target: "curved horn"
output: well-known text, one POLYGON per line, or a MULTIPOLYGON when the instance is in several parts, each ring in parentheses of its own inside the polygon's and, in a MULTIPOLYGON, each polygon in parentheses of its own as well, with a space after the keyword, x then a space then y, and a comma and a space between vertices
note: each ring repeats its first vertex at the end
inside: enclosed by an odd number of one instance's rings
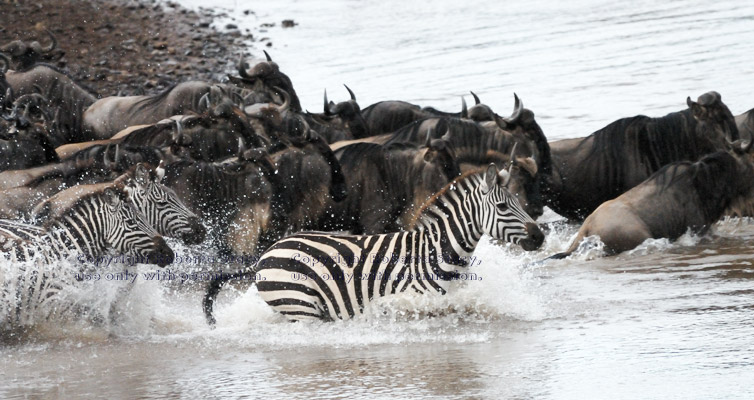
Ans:
POLYGON ((238 150, 237 155, 239 159, 243 159, 242 158, 243 153, 247 150, 242 138, 240 136, 238 139, 238 150))
POLYGON ((429 128, 427 132, 427 134, 424 146, 429 148, 432 140, 432 128, 429 128))
POLYGON ((344 84, 345 88, 346 88, 350 95, 351 100, 356 101, 356 97, 354 93, 348 86, 344 84))
POLYGON ((50 52, 57 47, 57 42, 55 37, 52 32, 48 29, 44 29, 49 36, 51 41, 50 45, 45 48, 41 48, 42 53, 48 53, 50 52))
POLYGON ((111 146, 112 145, 108 143, 103 153, 103 166, 110 169, 110 162, 108 158, 108 154, 110 150, 111 146))
POLYGON ((2 53, 0 53, 0 61, 2 61, 2 67, 0 67, 0 74, 2 74, 6 73, 9 68, 10 64, 10 59, 2 53))
POLYGON ((521 114, 523 110, 523 104, 518 97, 514 92, 514 109, 512 115, 508 118, 502 118, 504 122, 511 124, 516 122, 521 115, 521 114))
POLYGON ((328 106, 328 101, 326 89, 324 91, 324 114, 328 116, 331 115, 331 112, 328 106))
POLYGON ((210 106, 209 92, 207 92, 200 98, 198 106, 200 110, 204 109, 209 110, 210 106), (206 108, 204 105, 206 102, 206 108))
POLYGON ((120 151, 120 145, 118 144, 115 145, 114 163, 117 166, 119 164, 122 157, 122 153, 120 151))
POLYGON ((462 95, 462 103, 461 118, 468 119, 468 111, 467 102, 466 104, 465 99, 462 95))
POLYGON ((244 98, 238 92, 232 91, 231 92, 231 96, 238 102, 236 103, 239 107, 243 107, 244 105, 244 98))
POLYGON ((272 60, 270 56, 266 51, 267 50, 263 50, 264 53, 266 57, 267 62, 272 62, 272 60))
POLYGON ((742 147, 743 152, 747 153, 751 150, 752 146, 753 143, 754 145, 754 139, 750 139, 748 142, 742 143, 741 147, 742 147))
POLYGON ((241 57, 238 65, 237 70, 239 74, 242 78, 248 79, 252 78, 248 75, 246 68, 246 64, 243 58, 244 57, 241 57))
POLYGON ((291 102, 290 96, 289 95, 286 91, 281 88, 275 85, 274 89, 280 92, 283 96, 284 100, 283 104, 278 107, 277 108, 279 113, 282 114, 287 111, 290 106, 291 102))
POLYGON ((517 163, 515 156, 515 154, 518 143, 516 141, 513 146, 510 157, 511 162, 509 168, 508 167, 508 172, 511 172, 512 167, 517 163))
POLYGON ((479 105, 481 103, 479 97, 472 91, 470 91, 475 101, 475 105, 479 105))

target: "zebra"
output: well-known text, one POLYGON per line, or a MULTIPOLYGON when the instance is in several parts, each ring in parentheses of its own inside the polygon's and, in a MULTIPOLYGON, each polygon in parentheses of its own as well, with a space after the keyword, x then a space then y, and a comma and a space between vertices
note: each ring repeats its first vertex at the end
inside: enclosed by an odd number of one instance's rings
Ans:
POLYGON ((137 209, 145 215, 147 221, 163 236, 180 238, 187 245, 200 244, 206 236, 206 229, 196 214, 189 210, 174 191, 161 183, 165 175, 165 170, 161 163, 157 168, 151 169, 145 164, 139 163, 130 171, 125 174, 132 180, 134 189, 131 194, 131 199, 137 209))
POLYGON ((133 254, 135 259, 153 262, 162 267, 173 261, 174 254, 164 240, 136 208, 130 198, 136 190, 118 181, 104 184, 82 185, 68 189, 43 202, 39 217, 45 221, 41 227, 8 220, 0 220, 0 249, 11 262, 5 266, 15 267, 15 271, 0 269, 0 321, 6 321, 12 324, 27 321, 30 310, 45 309, 45 305, 57 302, 57 295, 65 284, 72 281, 73 268, 66 263, 58 263, 55 268, 39 269, 36 264, 49 264, 76 256, 77 261, 96 261, 110 250, 125 254, 133 254))
POLYGON ((157 260, 157 265, 164 266, 173 260, 173 252, 162 237, 146 220, 144 214, 138 211, 130 199, 138 190, 116 181, 109 183, 77 186, 63 191, 39 204, 36 209, 36 221, 44 223, 41 227, 8 220, 0 220, 0 249, 14 261, 28 261, 40 257, 47 263, 73 256, 83 257, 87 259, 104 255, 110 249, 123 254, 134 254, 148 260, 157 260))
MULTIPOLYGON (((446 293, 450 281, 459 277, 458 268, 466 267, 471 256, 483 234, 517 244, 528 251, 539 249, 545 237, 534 221, 522 208, 515 196, 507 190, 511 172, 504 169, 498 172, 494 163, 485 168, 465 173, 447 185, 424 205, 412 230, 378 235, 354 235, 320 232, 303 232, 281 239, 263 253, 254 269, 254 279, 261 297, 271 307, 291 320, 317 319, 322 320, 348 319, 360 314, 373 299, 409 290, 421 294, 429 292, 446 293)), ((210 324, 214 324, 211 308, 213 299, 207 293, 205 297, 205 314, 210 324)))

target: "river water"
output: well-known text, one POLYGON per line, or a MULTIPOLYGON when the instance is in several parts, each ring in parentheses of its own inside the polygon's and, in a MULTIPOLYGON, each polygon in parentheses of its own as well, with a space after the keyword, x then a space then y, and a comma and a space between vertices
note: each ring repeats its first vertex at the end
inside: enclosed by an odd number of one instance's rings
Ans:
MULTIPOLYGON (((748 244, 754 237, 754 220, 736 219, 720 222, 705 236, 686 235, 676 242, 648 241, 636 250, 613 257, 601 257, 598 241, 564 261, 535 262, 565 248, 577 230, 550 212, 540 219, 548 229, 544 247, 531 254, 513 246, 484 241, 475 252, 481 262, 472 268, 478 279, 461 282, 446 296, 400 296, 379 302, 362 317, 348 322, 290 324, 271 312, 252 289, 240 286, 219 296, 217 330, 207 329, 199 305, 201 284, 180 278, 188 265, 175 265, 173 280, 150 280, 151 266, 126 267, 139 274, 131 291, 117 303, 118 320, 112 325, 90 315, 106 315, 124 282, 102 277, 97 281, 66 285, 57 304, 79 304, 91 314, 59 313, 41 318, 58 306, 28 310, 32 322, 27 329, 5 333, 0 344, 0 398, 299 398, 734 399, 754 399, 754 250, 748 244)), ((325 87, 333 100, 347 98, 343 82, 353 89, 363 107, 379 100, 400 99, 451 111, 460 109, 460 97, 472 89, 501 114, 512 107, 513 91, 533 110, 548 139, 584 136, 616 119, 641 113, 658 116, 685 108, 685 99, 716 89, 736 115, 754 106, 748 79, 754 74, 754 5, 738 1, 637 1, 514 2, 303 1, 248 2, 217 0, 211 4, 228 15, 217 24, 235 23, 274 43, 266 49, 291 78, 305 108, 319 112, 325 87), (283 30, 279 22, 290 17, 299 25, 283 30)), ((17 267, 3 262, 0 271, 8 275, 17 267)), ((206 5, 206 1, 184 0, 187 7, 206 5)), ((259 56, 259 45, 248 51, 259 56)))

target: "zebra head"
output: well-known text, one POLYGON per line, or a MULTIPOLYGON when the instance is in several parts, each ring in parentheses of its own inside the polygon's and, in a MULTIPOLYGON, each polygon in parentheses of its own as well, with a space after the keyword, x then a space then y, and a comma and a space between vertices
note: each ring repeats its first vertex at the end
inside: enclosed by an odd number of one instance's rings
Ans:
POLYGON ((180 238, 185 244, 189 245, 201 243, 204 239, 206 234, 206 229, 202 224, 198 216, 188 209, 173 190, 160 183, 164 176, 165 172, 161 165, 152 170, 148 168, 143 164, 136 165, 130 187, 132 202, 145 215, 148 222, 162 235, 180 238))
POLYGON ((119 253, 134 254, 144 257, 162 268, 173 261, 174 253, 159 234, 149 223, 144 215, 136 209, 130 198, 131 190, 121 189, 116 186, 104 190, 104 203, 99 216, 101 220, 100 228, 104 230, 104 238, 108 245, 119 253))
POLYGON ((480 213, 483 231, 494 238, 518 244, 525 250, 530 251, 538 249, 544 241, 544 235, 536 223, 523 209, 515 196, 511 194, 507 188, 510 178, 510 172, 504 169, 499 171, 494 164, 490 164, 484 173, 479 187, 481 195, 481 206, 480 213))

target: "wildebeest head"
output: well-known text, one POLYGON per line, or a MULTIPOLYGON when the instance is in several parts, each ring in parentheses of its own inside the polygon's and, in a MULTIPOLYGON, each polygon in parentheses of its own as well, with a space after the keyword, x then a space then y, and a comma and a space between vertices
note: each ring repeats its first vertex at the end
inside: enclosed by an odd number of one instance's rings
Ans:
POLYGON ((324 96, 324 111, 322 116, 323 122, 335 126, 339 126, 344 130, 350 132, 353 138, 361 138, 370 136, 367 124, 362 114, 354 93, 348 86, 344 85, 348 91, 351 99, 343 102, 336 103, 328 101, 326 89, 324 96))
POLYGON ((452 180, 461 174, 461 170, 456 158, 451 142, 445 138, 433 139, 431 133, 427 135, 427 139, 424 146, 427 150, 424 154, 424 162, 433 163, 440 166, 448 180, 452 180))
POLYGON ((500 128, 513 134, 517 142, 524 144, 531 153, 538 161, 538 166, 542 173, 549 173, 551 166, 549 145, 545 136, 541 128, 536 121, 534 113, 530 110, 524 107, 523 103, 514 92, 514 108, 510 117, 495 117, 495 122, 500 128), (533 143, 534 149, 529 149, 533 143))
MULTIPOLYGON (((462 118, 467 118, 473 120, 477 122, 490 121, 495 121, 500 117, 495 114, 490 107, 486 105, 481 103, 480 98, 472 90, 471 92, 476 104, 466 110, 465 113, 462 110, 462 118)), ((465 100, 463 106, 465 107, 465 100)))
POLYGON ((13 61, 16 65, 16 70, 24 70, 29 68, 34 65, 37 61, 41 60, 54 61, 59 59, 66 53, 62 51, 54 51, 57 46, 57 42, 54 36, 50 30, 45 30, 50 39, 49 45, 43 46, 39 41, 35 40, 27 43, 21 40, 14 40, 5 45, 0 46, 0 50, 10 55, 13 61))
POLYGON ((687 97, 687 104, 694 118, 698 122, 697 133, 706 135, 708 139, 715 140, 736 140, 740 137, 735 123, 735 119, 727 106, 722 102, 720 93, 711 91, 699 96, 696 102, 692 101, 690 97, 687 97))
MULTIPOLYGON (((234 83, 253 90, 263 92, 272 92, 275 87, 281 88, 287 92, 291 99, 291 108, 298 112, 302 111, 300 102, 289 77, 280 71, 278 64, 274 62, 265 50, 266 61, 260 62, 251 67, 242 59, 239 61, 238 70, 240 77, 229 76, 230 81, 234 83)), ((280 98, 280 102, 285 101, 280 98)))

